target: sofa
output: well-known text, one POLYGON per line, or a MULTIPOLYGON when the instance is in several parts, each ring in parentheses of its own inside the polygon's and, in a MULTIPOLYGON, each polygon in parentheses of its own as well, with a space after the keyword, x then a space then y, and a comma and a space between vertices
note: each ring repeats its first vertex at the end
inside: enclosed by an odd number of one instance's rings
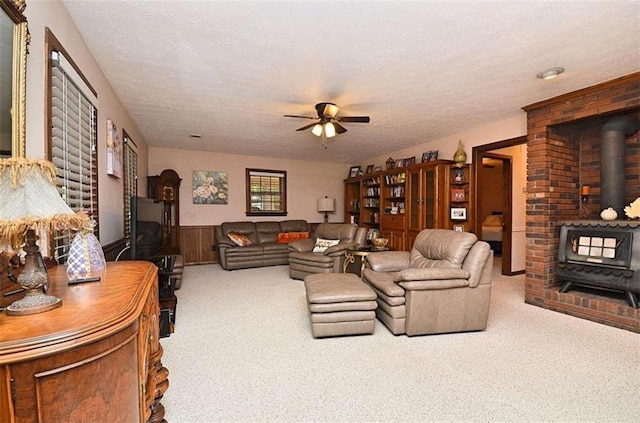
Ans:
POLYGON ((318 225, 310 238, 294 241, 289 244, 289 270, 290 278, 304 280, 306 276, 321 273, 341 273, 347 250, 357 248, 366 243, 366 228, 360 227, 354 224, 330 223, 323 223, 318 225))
POLYGON ((288 245, 291 241, 310 236, 310 226, 306 220, 286 220, 278 222, 225 222, 215 228, 216 242, 219 254, 221 267, 226 270, 230 270, 288 264, 288 256, 289 252, 288 245))
POLYGON ((379 320, 395 335, 404 334, 408 336, 469 331, 480 331, 486 328, 489 311, 493 263, 493 254, 488 243, 478 240, 475 234, 441 229, 427 229, 418 234, 411 252, 395 251, 378 252, 367 255, 367 266, 363 273, 363 280, 373 288, 377 295, 378 306, 376 313, 379 320))

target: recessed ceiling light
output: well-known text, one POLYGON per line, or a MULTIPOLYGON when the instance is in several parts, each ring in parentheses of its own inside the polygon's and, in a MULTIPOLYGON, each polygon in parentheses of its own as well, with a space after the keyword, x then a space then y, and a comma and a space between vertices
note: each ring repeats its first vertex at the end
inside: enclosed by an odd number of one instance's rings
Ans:
POLYGON ((537 78, 546 80, 554 78, 564 72, 564 68, 560 67, 553 67, 537 74, 536 76, 537 78))
POLYGON ((193 138, 201 138, 201 134, 193 133, 195 134, 190 134, 190 137, 193 138))

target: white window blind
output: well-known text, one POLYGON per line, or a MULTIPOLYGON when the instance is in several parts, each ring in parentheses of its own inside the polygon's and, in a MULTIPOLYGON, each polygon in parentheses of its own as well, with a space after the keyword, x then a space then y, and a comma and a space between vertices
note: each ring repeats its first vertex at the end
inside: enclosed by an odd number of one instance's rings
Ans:
POLYGON ((247 215, 286 215, 286 171, 278 171, 254 169, 247 169, 247 215))
MULTIPOLYGON (((97 134, 96 125, 97 115, 96 98, 62 54, 54 51, 51 58, 51 157, 57 171, 57 184, 61 195, 73 211, 86 210, 97 223, 98 219, 97 153, 96 148, 97 134)), ((54 237, 54 256, 59 263, 66 262, 70 240, 70 232, 57 232, 54 237)))
POLYGON ((124 144, 124 148, 123 153, 124 157, 123 164, 124 201, 124 228, 127 245, 130 243, 131 225, 131 215, 130 198, 133 196, 137 196, 137 154, 135 144, 126 134, 123 136, 124 144))

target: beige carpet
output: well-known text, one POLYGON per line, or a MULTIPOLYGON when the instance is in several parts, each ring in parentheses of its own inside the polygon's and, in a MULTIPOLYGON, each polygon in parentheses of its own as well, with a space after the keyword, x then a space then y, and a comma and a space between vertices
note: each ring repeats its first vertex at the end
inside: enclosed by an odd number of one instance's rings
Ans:
POLYGON ((394 336, 378 321, 373 335, 352 337, 317 339, 311 337, 302 281, 289 279, 287 265, 227 272, 216 265, 186 267, 178 301, 176 332, 162 341, 164 352, 163 363, 169 370, 170 386, 163 399, 169 423, 239 422, 640 422, 640 335, 524 304, 524 276, 504 277, 495 272, 488 329, 482 332, 416 337, 394 336))

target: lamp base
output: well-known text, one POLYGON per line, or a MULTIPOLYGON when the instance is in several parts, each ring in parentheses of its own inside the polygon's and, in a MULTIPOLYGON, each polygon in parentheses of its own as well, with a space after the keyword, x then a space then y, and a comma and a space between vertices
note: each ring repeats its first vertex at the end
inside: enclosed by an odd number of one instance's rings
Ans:
POLYGON ((48 311, 59 307, 63 304, 59 298, 42 293, 38 288, 34 290, 29 290, 24 298, 21 299, 14 302, 6 308, 6 315, 25 315, 36 314, 48 311))

